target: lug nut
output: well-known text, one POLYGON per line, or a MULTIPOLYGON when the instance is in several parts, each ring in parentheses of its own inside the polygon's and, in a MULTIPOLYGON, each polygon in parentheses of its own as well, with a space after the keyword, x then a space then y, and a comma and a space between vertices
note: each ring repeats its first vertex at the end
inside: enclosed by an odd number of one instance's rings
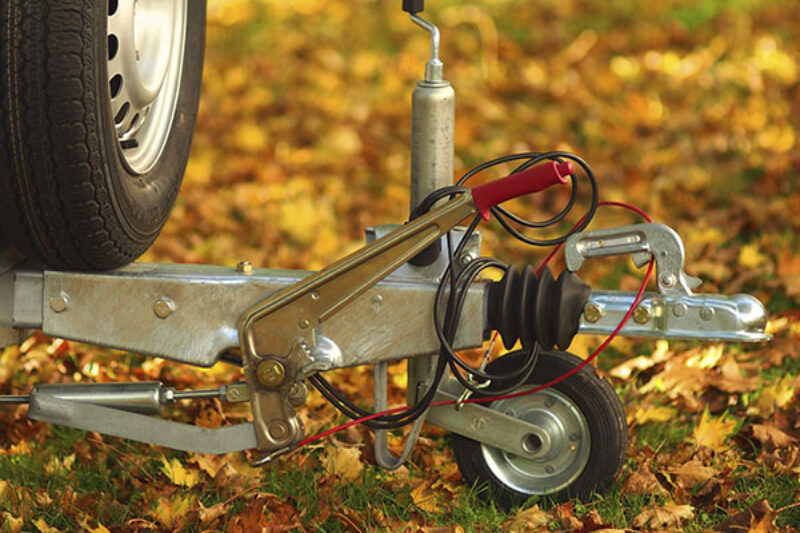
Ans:
POLYGON ((251 262, 247 261, 242 261, 238 263, 236 268, 237 272, 249 275, 253 273, 253 266, 251 262))

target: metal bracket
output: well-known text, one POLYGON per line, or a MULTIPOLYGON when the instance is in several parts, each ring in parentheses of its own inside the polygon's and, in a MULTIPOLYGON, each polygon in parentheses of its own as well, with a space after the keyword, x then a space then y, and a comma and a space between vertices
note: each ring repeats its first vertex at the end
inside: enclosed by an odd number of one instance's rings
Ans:
POLYGON ((30 405, 28 417, 32 419, 152 444, 185 451, 208 454, 218 454, 242 451, 256 447, 256 440, 253 423, 246 423, 214 429, 184 424, 93 404, 67 400, 51 395, 40 393, 32 393, 30 397, 30 405))
POLYGON ((577 271, 586 258, 605 257, 618 255, 633 254, 633 262, 640 268, 650 260, 651 254, 656 260, 658 290, 662 294, 672 296, 687 296, 692 294, 692 290, 702 283, 700 279, 687 275, 684 271, 684 247, 679 235, 667 225, 655 223, 646 223, 591 231, 574 234, 566 242, 564 251, 567 269, 573 272, 577 271))

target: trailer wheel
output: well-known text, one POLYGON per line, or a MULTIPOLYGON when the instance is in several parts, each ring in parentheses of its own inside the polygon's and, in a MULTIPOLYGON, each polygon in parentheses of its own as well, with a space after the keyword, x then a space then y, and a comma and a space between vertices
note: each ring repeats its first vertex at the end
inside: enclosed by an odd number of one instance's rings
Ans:
MULTIPOLYGON (((536 458, 524 458, 458 435, 453 436, 452 443, 456 460, 467 484, 489 485, 484 494, 506 508, 522 503, 534 496, 546 496, 558 501, 574 497, 583 498, 611 483, 620 471, 625 458, 627 443, 627 425, 623 408, 614 390, 607 381, 597 376, 593 367, 587 366, 565 380, 547 389, 520 397, 495 401, 490 406, 509 415, 538 425, 544 433, 527 435, 522 446, 536 458)), ((571 354, 559 351, 542 351, 528 386, 544 384, 575 368, 582 360, 571 354)), ((522 352, 513 352, 491 363, 487 370, 491 372, 508 371, 521 363, 522 352)))
POLYGON ((104 269, 116 268, 135 259, 148 248, 164 224, 176 198, 190 150, 200 88, 205 40, 205 0, 6 0, 0 8, 0 224, 8 241, 22 252, 55 268, 104 269))

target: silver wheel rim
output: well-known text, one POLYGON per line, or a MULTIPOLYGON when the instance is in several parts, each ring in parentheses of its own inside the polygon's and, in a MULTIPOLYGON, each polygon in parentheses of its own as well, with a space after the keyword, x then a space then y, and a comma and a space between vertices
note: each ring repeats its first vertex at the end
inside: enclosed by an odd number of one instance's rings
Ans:
POLYGON ((112 118, 124 162, 132 173, 141 174, 148 173, 160 158, 169 136, 176 110, 184 58, 184 47, 188 9, 186 0, 108 0, 108 76, 112 118))
POLYGON ((587 422, 578 407, 564 394, 554 389, 545 390, 521 397, 494 402, 491 408, 536 425, 541 430, 526 436, 522 447, 530 452, 526 458, 493 447, 482 444, 481 451, 489 469, 506 486, 520 493, 532 495, 540 495, 557 492, 566 488, 578 478, 588 463, 590 450, 590 433, 587 422))

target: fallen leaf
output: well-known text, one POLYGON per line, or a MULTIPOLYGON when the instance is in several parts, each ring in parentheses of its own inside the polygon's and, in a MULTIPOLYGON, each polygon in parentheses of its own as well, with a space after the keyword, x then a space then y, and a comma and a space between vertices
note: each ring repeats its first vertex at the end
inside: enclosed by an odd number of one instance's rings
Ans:
POLYGON ((668 472, 676 477, 676 482, 681 488, 688 489, 700 484, 704 484, 718 474, 717 470, 711 467, 703 465, 703 463, 697 460, 693 460, 683 464, 679 467, 669 469, 668 472))
POLYGON ((793 444, 797 443, 797 439, 789 435, 777 428, 772 426, 758 424, 754 424, 749 427, 748 433, 751 433, 753 438, 757 440, 770 449, 785 448, 793 444))
POLYGON ((740 533, 743 531, 751 530, 752 526, 760 523, 766 517, 770 524, 774 518, 774 511, 765 498, 753 503, 746 509, 735 514, 717 525, 715 529, 724 533, 740 533))
POLYGON ((639 467, 624 482, 621 490, 625 494, 664 494, 665 490, 656 477, 650 469, 651 459, 647 459, 639 465, 639 467))
POLYGON ((360 459, 360 450, 356 447, 347 447, 338 446, 328 448, 323 458, 323 463, 326 469, 330 474, 339 476, 345 482, 355 481, 361 477, 364 466, 360 459))
POLYGON ((228 511, 230 504, 226 504, 225 502, 220 502, 207 508, 199 501, 199 509, 198 516, 202 524, 205 525, 213 521, 222 516, 228 511))
POLYGON ((3 519, 2 523, 3 531, 9 533, 21 533, 24 523, 24 519, 21 517, 16 517, 8 512, 3 512, 2 515, 3 519))
POLYGON ((511 520, 503 524, 506 528, 504 530, 510 533, 524 533, 534 531, 549 531, 548 525, 555 518, 550 514, 540 509, 537 504, 529 508, 518 510, 511 520))
POLYGON ((184 468, 178 459, 174 458, 170 461, 165 458, 167 457, 162 456, 162 465, 161 470, 173 484, 191 487, 197 484, 200 478, 200 472, 196 470, 191 470, 184 468))
POLYGON ((728 448, 723 444, 732 433, 737 423, 735 420, 723 417, 717 418, 712 417, 709 412, 705 410, 698 425, 693 432, 693 440, 696 446, 705 446, 715 451, 721 451, 728 448))
POLYGON ((672 527, 679 527, 684 521, 691 520, 694 516, 694 508, 689 505, 677 505, 672 502, 662 507, 655 505, 651 506, 640 513, 633 519, 632 525, 637 528, 655 528, 660 529, 672 527))
POLYGON ((33 525, 38 529, 40 533, 62 533, 59 529, 49 526, 43 518, 40 517, 32 521, 33 525))
POLYGON ((647 409, 641 408, 637 409, 633 418, 636 423, 643 424, 650 422, 664 422, 674 419, 678 411, 675 408, 661 406, 663 407, 652 407, 647 409))

